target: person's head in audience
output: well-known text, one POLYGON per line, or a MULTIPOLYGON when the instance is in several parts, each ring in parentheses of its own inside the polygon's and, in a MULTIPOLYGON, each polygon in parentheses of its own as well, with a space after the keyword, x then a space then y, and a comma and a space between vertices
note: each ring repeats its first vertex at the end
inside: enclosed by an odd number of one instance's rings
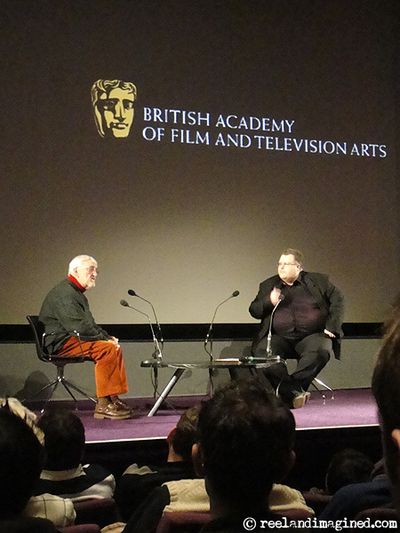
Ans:
POLYGON ((397 509, 400 510, 400 300, 398 297, 391 316, 386 323, 382 345, 378 353, 377 360, 372 379, 372 388, 378 407, 382 432, 383 446, 387 472, 394 487, 394 496, 397 509))
POLYGON ((21 514, 33 492, 34 486, 39 478, 42 468, 44 457, 44 450, 33 430, 21 417, 13 413, 6 405, 0 409, 0 520, 11 520, 17 518, 21 514))
POLYGON ((44 434, 44 442, 46 453, 45 469, 49 470, 53 470, 57 471, 75 468, 81 463, 83 457, 85 446, 85 434, 84 427, 79 417, 72 412, 68 410, 60 408, 54 408, 45 412, 39 420, 38 425, 42 430, 44 434))
POLYGON ((191 461, 192 446, 197 441, 197 426, 200 407, 196 406, 185 411, 181 416, 175 428, 171 430, 167 438, 168 444, 168 462, 187 461, 191 461))
POLYGON ((273 483, 282 481, 290 470, 294 462, 295 421, 291 411, 275 396, 267 392, 260 382, 255 380, 234 382, 215 393, 214 397, 203 404, 200 411, 198 425, 199 439, 193 448, 193 459, 199 475, 204 475, 212 513, 217 517, 232 514, 253 514, 267 511, 268 499, 273 483))
POLYGON ((346 448, 333 455, 328 467, 325 482, 327 494, 333 494, 343 487, 350 484, 369 481, 374 465, 370 458, 364 453, 354 449, 346 448))

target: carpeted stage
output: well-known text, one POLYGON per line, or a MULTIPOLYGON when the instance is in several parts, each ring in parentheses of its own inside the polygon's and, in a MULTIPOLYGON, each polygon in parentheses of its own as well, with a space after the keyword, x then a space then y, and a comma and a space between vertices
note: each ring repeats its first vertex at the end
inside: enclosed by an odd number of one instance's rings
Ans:
MULTIPOLYGON (((114 421, 93 419, 92 411, 80 411, 80 415, 86 429, 86 438, 88 443, 103 443, 121 441, 143 441, 155 439, 165 439, 170 429, 173 428, 184 409, 201 401, 202 397, 175 398, 169 399, 168 404, 152 417, 146 416, 155 401, 148 399, 141 399, 129 402, 131 406, 138 406, 139 417, 129 420, 114 421)), ((309 401, 304 408, 292 411, 295 417, 298 431, 344 428, 376 427, 378 423, 375 403, 370 389, 350 389, 334 391, 334 399, 331 398, 331 393, 327 391, 325 401, 320 392, 313 391, 309 401)))
MULTIPOLYGON (((296 447, 297 463, 289 479, 294 487, 304 489, 323 483, 323 475, 330 458, 335 451, 348 447, 352 447, 365 452, 374 460, 378 460, 381 455, 380 434, 376 408, 370 389, 335 390, 333 400, 328 390, 325 400, 320 392, 313 390, 310 400, 304 408, 293 411, 297 426, 296 447)), ((97 420, 93 418, 93 411, 80 410, 79 415, 84 423, 86 431, 87 449, 87 461, 100 461, 109 467, 116 475, 120 474, 127 465, 133 462, 156 463, 162 461, 166 453, 166 437, 177 421, 182 411, 200 401, 203 397, 173 397, 152 417, 146 416, 154 403, 154 399, 135 399, 128 402, 138 409, 140 417, 129 420, 97 420)))

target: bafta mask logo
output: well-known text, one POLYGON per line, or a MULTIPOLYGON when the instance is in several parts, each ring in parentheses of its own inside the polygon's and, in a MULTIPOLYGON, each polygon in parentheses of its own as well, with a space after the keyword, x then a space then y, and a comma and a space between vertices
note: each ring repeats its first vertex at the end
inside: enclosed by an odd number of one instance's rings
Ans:
POLYGON ((97 129, 100 136, 104 137, 125 138, 129 135, 134 118, 134 103, 137 97, 137 90, 135 85, 131 82, 116 80, 105 80, 99 79, 93 85, 91 91, 92 102, 97 129))

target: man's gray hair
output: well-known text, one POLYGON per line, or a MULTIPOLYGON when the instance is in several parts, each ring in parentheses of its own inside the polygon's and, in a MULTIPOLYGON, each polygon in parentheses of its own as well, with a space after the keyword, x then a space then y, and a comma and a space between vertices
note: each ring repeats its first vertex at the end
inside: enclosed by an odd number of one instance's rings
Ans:
POLYGON ((97 262, 94 258, 88 255, 78 255, 71 260, 69 264, 68 270, 68 274, 73 274, 73 271, 77 268, 89 262, 97 262))

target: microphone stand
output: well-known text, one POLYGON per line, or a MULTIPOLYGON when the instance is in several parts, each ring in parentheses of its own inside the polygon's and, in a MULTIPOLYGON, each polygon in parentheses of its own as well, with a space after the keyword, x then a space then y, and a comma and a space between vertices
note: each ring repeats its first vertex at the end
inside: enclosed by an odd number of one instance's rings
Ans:
MULTIPOLYGON (((204 341, 204 349, 208 355, 210 364, 211 366, 214 362, 213 351, 213 338, 211 335, 213 328, 214 321, 218 310, 222 305, 232 298, 237 297, 240 293, 236 290, 227 298, 218 304, 215 310, 211 321, 208 330, 206 337, 204 341), (206 348, 209 342, 209 349, 206 348)), ((213 370, 212 366, 209 367, 210 391, 210 396, 213 397, 213 370)))
MULTIPOLYGON (((276 310, 285 297, 283 294, 280 294, 278 301, 275 305, 271 313, 268 334, 267 338, 266 357, 266 362, 272 365, 280 363, 284 363, 286 366, 286 360, 281 358, 280 355, 273 356, 271 345, 272 337, 272 332, 273 318, 276 310)), ((279 396, 279 389, 282 382, 282 378, 281 380, 276 388, 275 393, 276 396, 279 396)))
POLYGON ((162 360, 162 356, 163 356, 162 352, 164 344, 164 341, 160 323, 159 322, 155 309, 152 303, 148 300, 141 296, 132 289, 128 289, 128 295, 136 297, 147 303, 151 306, 157 327, 158 331, 159 339, 159 359, 162 360))
POLYGON ((159 342, 155 334, 153 326, 150 318, 148 314, 132 306, 127 302, 125 300, 121 300, 120 303, 122 306, 127 307, 141 314, 147 318, 151 330, 155 352, 152 355, 153 358, 156 359, 156 364, 153 365, 154 379, 154 397, 156 397, 156 392, 158 388, 158 368, 162 360, 162 353, 160 347, 159 342))
MULTIPOLYGON (((267 338, 266 357, 267 359, 271 359, 273 354, 272 353, 271 343, 272 339, 272 331, 273 319, 275 312, 279 305, 284 299, 285 298, 283 294, 281 294, 271 313, 269 325, 268 335, 267 338)), ((278 354, 276 362, 280 362, 280 357, 278 354)))

